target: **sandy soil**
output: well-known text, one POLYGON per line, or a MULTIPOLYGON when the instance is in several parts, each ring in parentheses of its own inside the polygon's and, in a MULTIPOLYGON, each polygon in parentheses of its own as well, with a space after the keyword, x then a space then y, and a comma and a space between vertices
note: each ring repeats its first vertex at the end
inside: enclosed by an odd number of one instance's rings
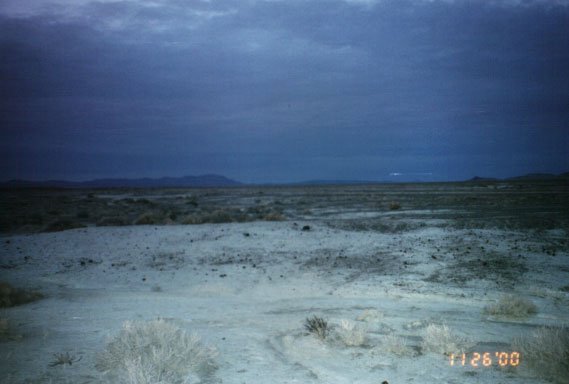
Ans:
POLYGON ((219 349, 218 370, 209 378, 194 377, 192 382, 233 383, 388 383, 547 383, 522 363, 516 367, 501 367, 495 362, 489 367, 451 366, 447 355, 426 351, 422 344, 428 324, 446 324, 456 335, 469 340, 467 352, 512 352, 511 341, 541 325, 563 324, 569 320, 569 234, 566 227, 510 228, 463 224, 455 225, 459 218, 471 218, 476 209, 437 206, 423 207, 402 203, 401 210, 352 206, 330 200, 319 202, 313 195, 300 211, 282 210, 287 220, 275 222, 258 221, 193 225, 92 226, 50 233, 4 233, 0 246, 0 281, 42 292, 46 298, 28 304, 2 309, 0 317, 9 320, 10 328, 0 342, 0 368, 3 383, 100 383, 105 376, 95 369, 95 358, 126 320, 169 319, 219 349), (304 330, 305 319, 314 315, 324 317, 335 331, 340 329, 343 318, 365 331, 366 341, 349 347, 333 336, 323 341, 304 330), (484 315, 484 307, 495 302, 507 292, 530 300, 539 308, 535 315, 514 319, 484 315), (68 352, 80 360, 71 365, 50 366, 55 354, 68 352), (393 336, 398 336, 407 349, 399 354, 392 346, 393 336))

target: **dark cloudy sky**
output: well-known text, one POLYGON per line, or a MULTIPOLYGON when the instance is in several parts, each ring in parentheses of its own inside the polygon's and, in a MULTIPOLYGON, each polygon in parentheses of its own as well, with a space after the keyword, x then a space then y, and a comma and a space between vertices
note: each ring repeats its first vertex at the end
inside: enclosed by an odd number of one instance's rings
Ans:
POLYGON ((0 5, 0 181, 15 178, 84 180, 105 177, 177 176, 217 173, 245 182, 276 182, 312 179, 420 180, 457 180, 477 175, 503 177, 533 172, 569 172, 569 0, 201 0, 1 0, 0 5))

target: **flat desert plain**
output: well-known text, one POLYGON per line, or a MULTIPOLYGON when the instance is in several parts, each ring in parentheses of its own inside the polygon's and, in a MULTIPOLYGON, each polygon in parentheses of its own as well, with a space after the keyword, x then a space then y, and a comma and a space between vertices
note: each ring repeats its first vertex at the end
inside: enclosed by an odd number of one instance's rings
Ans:
POLYGON ((567 325, 569 318, 569 188, 566 182, 479 182, 473 183, 328 186, 254 187, 211 189, 127 190, 0 190, 1 217, 0 272, 3 306, 0 310, 0 382, 5 383, 218 383, 230 384, 283 383, 329 384, 423 383, 569 383, 567 325), (172 332, 167 346, 160 344, 160 332, 172 332))

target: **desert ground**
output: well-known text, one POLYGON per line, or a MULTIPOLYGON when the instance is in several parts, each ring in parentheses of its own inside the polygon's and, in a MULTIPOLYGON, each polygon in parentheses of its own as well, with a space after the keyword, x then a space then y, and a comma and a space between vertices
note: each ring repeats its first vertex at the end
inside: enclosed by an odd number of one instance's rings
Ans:
MULTIPOLYGON (((264 187, 150 190, 0 190, 0 292, 0 376, 1 383, 222 383, 226 384, 287 383, 327 384, 428 383, 569 383, 567 324, 569 320, 569 187, 566 182, 478 182, 466 183, 264 187), (202 357, 186 362, 183 348, 172 342, 169 362, 157 369, 152 360, 139 360, 137 365, 100 363, 122 332, 146 324, 175 329, 178 340, 193 333, 201 339, 191 350, 202 357), (557 332, 550 342, 539 338, 543 330, 557 332), (143 377, 152 370, 163 370, 159 379, 143 377)), ((156 356, 156 344, 129 345, 130 352, 156 356)))

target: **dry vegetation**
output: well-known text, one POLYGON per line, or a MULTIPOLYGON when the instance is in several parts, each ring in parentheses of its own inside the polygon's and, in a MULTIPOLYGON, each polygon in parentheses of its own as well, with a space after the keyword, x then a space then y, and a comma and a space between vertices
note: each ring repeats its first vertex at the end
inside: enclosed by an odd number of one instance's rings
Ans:
POLYGON ((515 318, 524 318, 537 313, 537 308, 535 304, 529 300, 524 298, 513 295, 506 295, 501 297, 497 303, 489 305, 484 308, 483 312, 488 315, 515 318))
POLYGON ((472 346, 472 342, 462 336, 457 334, 445 325, 430 324, 425 330, 422 342, 422 352, 431 352, 439 354, 462 353, 472 346))
POLYGON ((338 336, 340 340, 345 346, 352 347, 359 347, 365 345, 367 340, 366 329, 360 326, 349 320, 344 319, 340 321, 339 326, 336 331, 338 336))
POLYGON ((202 378, 212 374, 217 367, 216 363, 217 351, 202 344, 199 337, 193 334, 189 334, 177 325, 163 319, 143 322, 129 321, 125 322, 119 334, 109 341, 104 351, 98 355, 96 366, 98 370, 105 372, 112 379, 128 383, 147 384, 155 383, 168 384, 186 383, 190 374, 195 374, 202 378))
POLYGON ((324 319, 315 315, 314 316, 305 320, 304 327, 309 333, 314 335, 321 340, 327 339, 326 338, 330 332, 330 328, 328 322, 324 319))
POLYGON ((15 288, 9 284, 5 282, 0 282, 0 307, 11 307, 28 303, 41 299, 44 296, 40 293, 35 291, 30 291, 25 289, 21 289, 15 288))
MULTIPOLYGON (((339 227, 346 226, 352 229, 393 233, 412 231, 418 228, 425 217, 420 210, 428 210, 428 219, 441 220, 441 225, 463 228, 529 229, 537 232, 557 228, 569 229, 569 196, 566 185, 559 181, 545 182, 502 182, 433 184, 381 185, 290 187, 257 187, 205 189, 151 189, 49 190, 36 189, 0 190, 0 210, 5 213, 0 218, 0 233, 25 233, 45 231, 57 231, 94 225, 115 226, 139 224, 150 225, 220 223, 232 222, 296 220, 308 216, 327 219, 325 211, 362 212, 375 212, 379 215, 359 219, 327 220, 330 225, 339 227), (449 216, 449 211, 461 211, 461 216, 449 216)), ((551 253, 567 247, 568 242, 564 239, 554 246, 551 253)))
POLYGON ((408 346, 404 338, 396 335, 391 334, 384 337, 383 341, 382 348, 388 352, 397 356, 412 356, 414 353, 413 349, 408 346))
POLYGON ((564 384, 569 383, 569 327, 565 325, 557 326, 540 327, 530 335, 518 338, 514 343, 514 347, 520 351, 524 359, 535 373, 537 375, 555 383, 564 384))

